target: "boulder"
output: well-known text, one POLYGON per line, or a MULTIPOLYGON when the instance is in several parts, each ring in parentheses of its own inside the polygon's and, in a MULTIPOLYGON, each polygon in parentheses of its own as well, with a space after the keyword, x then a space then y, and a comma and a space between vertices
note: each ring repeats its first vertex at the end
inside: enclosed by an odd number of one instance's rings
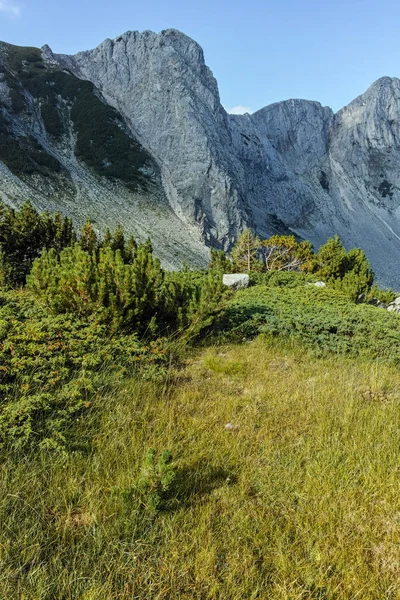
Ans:
POLYGON ((395 300, 388 305, 387 310, 390 312, 400 313, 400 297, 397 297, 395 300))
POLYGON ((249 284, 249 274, 223 274, 223 284, 231 288, 236 289, 240 289, 247 288, 249 284))

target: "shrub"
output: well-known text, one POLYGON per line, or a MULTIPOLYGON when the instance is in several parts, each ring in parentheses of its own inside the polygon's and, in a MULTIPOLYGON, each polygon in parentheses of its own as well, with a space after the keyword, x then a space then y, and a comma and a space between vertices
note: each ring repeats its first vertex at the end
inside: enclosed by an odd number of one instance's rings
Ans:
POLYGON ((28 293, 11 291, 0 293, 0 445, 22 450, 31 446, 52 447, 62 449, 80 443, 77 428, 81 419, 92 410, 104 385, 105 373, 109 381, 139 367, 150 373, 154 367, 161 368, 167 359, 165 343, 162 339, 144 344, 139 342, 136 334, 111 338, 105 326, 93 321, 86 321, 74 314, 51 316, 46 309, 37 305, 28 293))
POLYGON ((72 220, 67 217, 62 218, 59 212, 51 217, 47 212, 40 214, 29 202, 25 202, 19 210, 15 210, 0 202, 0 245, 2 252, 2 262, 7 274, 4 278, 3 284, 18 285, 25 283, 25 279, 32 266, 34 259, 39 256, 43 248, 53 248, 54 252, 58 252, 73 242, 76 237, 72 224, 72 220))
POLYGON ((354 248, 347 252, 343 246, 337 234, 334 238, 330 238, 326 244, 322 246, 319 251, 314 257, 309 270, 325 282, 328 282, 337 289, 343 292, 355 302, 360 295, 368 293, 374 281, 374 274, 367 258, 362 250, 358 248, 354 248))
POLYGON ((163 503, 167 499, 176 476, 175 467, 172 461, 172 456, 169 450, 164 449, 158 458, 155 449, 151 448, 147 451, 140 477, 137 485, 137 489, 141 497, 141 501, 145 509, 149 510, 153 514, 163 508, 163 503))
POLYGON ((344 294, 334 289, 309 286, 276 288, 263 286, 255 286, 239 292, 229 302, 219 321, 220 340, 240 341, 253 338, 260 334, 296 339, 315 350, 317 354, 326 353, 336 353, 388 361, 398 365, 400 361, 400 320, 398 316, 372 306, 355 304, 344 294))

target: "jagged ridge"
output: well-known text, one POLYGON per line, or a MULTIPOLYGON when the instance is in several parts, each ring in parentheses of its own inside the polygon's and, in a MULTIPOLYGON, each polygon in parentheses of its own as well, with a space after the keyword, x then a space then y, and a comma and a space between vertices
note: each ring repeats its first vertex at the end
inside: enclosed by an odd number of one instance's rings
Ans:
MULTIPOLYGON (((106 40, 98 48, 71 56, 53 54, 48 46, 42 47, 42 67, 60 77, 79 79, 82 87, 92 83, 91 93, 106 111, 113 109, 119 132, 137 145, 144 158, 141 166, 151 165, 151 172, 142 168, 141 175, 151 187, 139 185, 141 198, 149 216, 146 222, 157 231, 156 249, 168 264, 176 265, 186 249, 189 262, 205 263, 206 253, 197 239, 214 246, 229 248, 240 230, 249 225, 264 237, 277 230, 294 232, 310 239, 316 246, 337 232, 348 246, 358 245, 365 249, 381 281, 387 284, 400 285, 400 279, 393 265, 400 259, 399 176, 396 167, 399 157, 399 116, 400 80, 385 77, 379 80, 364 94, 336 114, 316 102, 294 100, 273 104, 252 115, 228 115, 220 104, 217 83, 205 63, 201 46, 177 30, 167 30, 158 34, 150 32, 128 32, 113 40, 106 40), (162 231, 170 235, 172 247, 168 249, 162 231), (180 257, 173 256, 176 247, 180 247, 180 257), (161 205, 164 217, 157 216, 161 205)), ((58 151, 57 130, 49 131, 49 120, 60 108, 59 99, 30 119, 33 136, 60 165, 57 182, 64 178, 63 188, 67 189, 70 169, 58 151), (36 133, 39 126, 51 140, 51 150, 36 133)), ((112 184, 120 206, 127 214, 132 195, 137 198, 138 190, 129 192, 124 178, 128 168, 114 174, 112 184)), ((71 195, 67 209, 91 209, 99 202, 88 188, 87 196, 71 195)), ((86 159, 85 173, 90 173, 90 183, 101 173, 102 187, 107 163, 90 164, 86 157, 75 153, 74 161, 81 165, 86 159)), ((3 73, 0 89, 4 113, 11 110, 4 99, 6 86, 10 95, 10 85, 3 73)), ((131 212, 128 225, 133 230, 141 218, 137 205, 131 212)), ((46 176, 35 174, 22 177, 23 182, 43 181, 46 176)), ((105 217, 108 199, 102 210, 102 222, 115 220, 116 214, 105 217)), ((12 135, 14 139, 18 131, 14 108, 12 135)), ((49 192, 41 190, 41 202, 46 205, 49 192)), ((27 90, 21 69, 15 76, 27 90)), ((129 159, 138 174, 140 161, 129 159)), ((68 131, 76 136, 76 126, 74 122, 68 131)), ((33 63, 37 72, 39 63, 36 57, 33 63)), ((34 80, 39 80, 41 74, 35 72, 34 80)))

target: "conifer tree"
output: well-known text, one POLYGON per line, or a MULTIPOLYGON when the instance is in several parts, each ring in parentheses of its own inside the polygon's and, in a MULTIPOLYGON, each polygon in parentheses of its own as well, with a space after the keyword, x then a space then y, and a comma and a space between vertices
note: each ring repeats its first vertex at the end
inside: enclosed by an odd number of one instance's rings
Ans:
POLYGON ((374 274, 370 264, 364 252, 358 248, 354 248, 347 252, 346 251, 338 235, 330 239, 322 246, 314 258, 311 267, 311 271, 324 281, 328 282, 345 293, 353 300, 357 300, 360 295, 367 295, 374 281, 374 274))
POLYGON ((118 224, 114 233, 112 237, 111 243, 111 247, 114 251, 118 250, 120 251, 122 256, 126 255, 125 254, 125 239, 123 231, 120 225, 118 224))
POLYGON ((72 219, 66 216, 65 216, 62 222, 61 242, 59 245, 60 249, 65 248, 72 245, 77 241, 77 237, 73 225, 72 219))
POLYGON ((127 263, 132 264, 135 259, 137 251, 138 245, 136 241, 132 235, 128 240, 125 251, 125 259, 127 263))
POLYGON ((111 247, 112 241, 112 236, 109 228, 107 228, 105 232, 105 234, 101 244, 103 248, 106 248, 111 247))
POLYGON ((59 253, 64 246, 63 233, 63 229, 64 225, 62 216, 61 216, 60 212, 56 212, 54 216, 54 233, 53 248, 59 253))
POLYGON ((239 272, 249 272, 253 270, 260 270, 260 262, 257 258, 257 253, 260 242, 250 229, 246 229, 239 237, 232 251, 232 260, 235 270, 239 272))
POLYGON ((98 240, 97 236, 89 219, 88 219, 83 227, 81 231, 80 243, 81 249, 88 253, 93 254, 98 248, 98 240))
POLYGON ((313 256, 311 243, 307 241, 297 242, 295 236, 274 235, 268 239, 261 241, 258 251, 263 263, 263 270, 268 271, 298 271, 307 269, 313 256))
POLYGON ((231 261, 230 261, 222 250, 218 250, 211 248, 211 254, 210 261, 208 266, 208 270, 219 271, 223 273, 228 273, 232 271, 233 266, 231 261))
POLYGON ((137 326, 139 330, 144 331, 149 327, 151 327, 150 322, 154 322, 162 316, 159 313, 163 303, 163 285, 164 275, 159 260, 153 257, 152 252, 152 246, 149 238, 145 243, 138 246, 136 257, 132 265, 132 288, 135 307, 134 308, 134 314, 137 321, 137 326))
POLYGON ((2 248, 0 244, 0 288, 4 288, 9 286, 10 280, 10 266, 7 261, 6 258, 4 251, 3 252, 2 248))

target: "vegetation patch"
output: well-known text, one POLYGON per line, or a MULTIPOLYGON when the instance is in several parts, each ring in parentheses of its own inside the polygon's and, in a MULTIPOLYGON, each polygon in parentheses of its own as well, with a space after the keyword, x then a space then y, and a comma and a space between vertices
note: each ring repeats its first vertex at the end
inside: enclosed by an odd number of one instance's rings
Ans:
POLYGON ((370 265, 361 249, 345 250, 338 238, 332 239, 315 254, 308 242, 297 241, 293 236, 275 236, 261 241, 245 231, 230 258, 214 251, 208 270, 166 273, 152 254, 151 240, 139 245, 133 238, 126 240, 121 226, 99 240, 89 220, 78 234, 67 217, 40 214, 27 202, 19 211, 0 206, 0 598, 146 599, 237 600, 244 598, 282 600, 397 598, 400 594, 399 514, 400 374, 400 317, 366 304, 373 294, 387 301, 394 293, 375 289, 370 265), (251 288, 235 292, 222 287, 222 275, 227 269, 242 271, 250 265, 251 288), (313 285, 323 275, 325 287, 313 285))
POLYGON ((14 173, 20 175, 28 175, 39 174, 46 177, 62 172, 63 168, 57 159, 47 152, 39 142, 32 136, 26 136, 14 137, 7 128, 0 138, 0 160, 14 173))
MULTIPOLYGON (((101 397, 102 419, 97 421, 95 443, 90 453, 75 452, 59 458, 44 450, 14 460, 5 455, 0 470, 1 567, 0 593, 5 599, 23 594, 38 600, 62 597, 67 589, 71 598, 131 599, 178 598, 229 600, 241 598, 306 599, 325 598, 381 598, 399 595, 398 497, 399 398, 400 380, 397 368, 334 357, 317 360, 300 346, 262 341, 207 349, 190 360, 184 370, 170 371, 168 387, 136 377, 123 380, 118 387, 104 390, 101 397), (243 365, 240 370, 213 369, 213 362, 243 365), (153 493, 157 510, 151 509, 153 493)), ((93 425, 88 412, 81 422, 83 432, 93 425)))
POLYGON ((363 356, 397 364, 400 362, 400 318, 394 314, 388 314, 387 311, 363 304, 353 304, 344 294, 332 289, 320 289, 293 275, 289 286, 257 286, 238 292, 228 305, 220 327, 224 332, 223 338, 233 340, 251 339, 260 334, 287 339, 296 339, 313 349, 317 354, 336 353, 352 356, 363 356), (293 285, 297 278, 298 286, 293 285))

